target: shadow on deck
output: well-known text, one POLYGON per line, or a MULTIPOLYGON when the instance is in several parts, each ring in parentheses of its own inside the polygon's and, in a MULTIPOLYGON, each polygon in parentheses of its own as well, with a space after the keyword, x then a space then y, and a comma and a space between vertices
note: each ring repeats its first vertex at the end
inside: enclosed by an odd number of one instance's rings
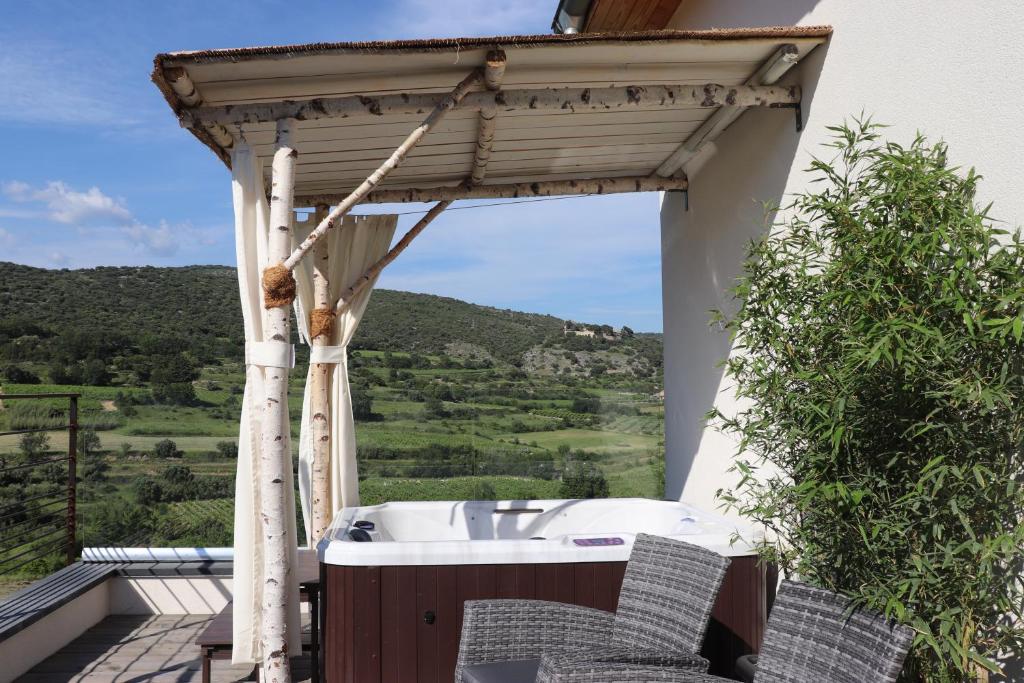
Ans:
MULTIPOLYGON (((56 683, 71 682, 104 683, 183 683, 201 680, 200 649, 195 643, 197 637, 212 619, 212 615, 159 615, 155 616, 109 616, 18 679, 17 683, 56 683)), ((212 682, 217 683, 247 680, 250 668, 233 666, 227 661, 213 661, 212 682)), ((309 661, 307 656, 293 660, 294 681, 309 681, 309 661)))

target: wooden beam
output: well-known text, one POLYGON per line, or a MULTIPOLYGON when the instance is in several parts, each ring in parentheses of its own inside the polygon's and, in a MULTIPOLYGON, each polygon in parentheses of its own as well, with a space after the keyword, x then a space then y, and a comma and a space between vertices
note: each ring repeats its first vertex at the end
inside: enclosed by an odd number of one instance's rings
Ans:
POLYGON ((436 105, 420 126, 416 128, 380 167, 376 170, 358 187, 343 199, 338 204, 318 225, 282 264, 291 271, 319 239, 348 213, 392 171, 398 166, 408 153, 439 121, 465 97, 468 91, 482 79, 481 69, 475 69, 436 105))
MULTIPOLYGON (((635 192, 684 191, 689 187, 686 178, 671 178, 634 176, 626 177, 553 181, 545 181, 530 183, 444 186, 418 189, 385 189, 372 192, 365 199, 365 203, 396 203, 450 201, 465 199, 504 199, 569 195, 593 194, 597 195, 635 192)), ((330 203, 345 195, 331 194, 297 196, 296 201, 298 206, 313 206, 319 203, 330 203)))
POLYGON ((398 257, 425 228, 451 204, 450 200, 445 200, 437 203, 416 223, 388 253, 371 266, 349 287, 342 293, 335 307, 335 315, 340 314, 348 308, 355 297, 368 286, 373 279, 377 277, 384 268, 398 257))
MULTIPOLYGON (((663 177, 671 176, 696 155, 705 144, 713 140, 742 114, 746 108, 734 107, 724 107, 716 111, 671 154, 658 167, 653 173, 663 177)), ((799 49, 794 45, 788 44, 780 47, 746 82, 746 86, 760 86, 774 84, 782 75, 796 64, 799 58, 799 49)))
MULTIPOLYGON (((476 92, 466 95, 459 108, 479 111, 490 106, 499 111, 532 110, 609 110, 646 107, 685 107, 696 108, 768 106, 799 103, 800 99, 800 86, 726 86, 715 84, 693 85, 634 85, 604 88, 560 88, 522 89, 476 92)), ((285 101, 196 108, 182 113, 198 122, 230 126, 273 122, 283 118, 293 118, 299 121, 393 114, 414 114, 427 112, 440 106, 451 95, 407 93, 373 96, 348 96, 297 101, 285 101)))
MULTIPOLYGON (((287 468, 291 468, 291 453, 288 447, 288 389, 289 369, 285 367, 267 367, 263 369, 265 393, 261 429, 262 434, 258 484, 262 536, 264 541, 263 576, 260 632, 262 649, 262 680, 267 682, 290 683, 291 678, 288 648, 287 618, 291 572, 287 520, 295 511, 287 509, 285 487, 287 468)), ((277 147, 272 164, 272 195, 268 249, 268 263, 275 264, 287 257, 290 249, 295 169, 297 153, 293 145, 293 121, 283 120, 277 124, 277 147)), ((266 342, 290 343, 290 300, 263 310, 263 337, 266 342)))
MULTIPOLYGON (((485 178, 488 164, 491 154, 495 136, 497 113, 496 107, 489 107, 480 110, 478 130, 472 171, 470 181, 472 185, 480 184, 485 178)), ((500 90, 506 65, 506 54, 502 51, 491 51, 487 57, 484 73, 484 81, 487 88, 492 91, 500 90)))

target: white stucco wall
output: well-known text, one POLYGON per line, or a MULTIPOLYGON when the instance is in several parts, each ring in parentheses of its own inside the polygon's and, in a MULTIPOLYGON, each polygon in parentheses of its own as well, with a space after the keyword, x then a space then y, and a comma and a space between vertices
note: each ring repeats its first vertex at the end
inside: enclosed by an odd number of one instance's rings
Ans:
POLYGON ((993 215, 1013 226, 1024 224, 1024 144, 1019 130, 1024 123, 1024 50, 1018 37, 1024 34, 1024 2, 1005 0, 970 2, 949 0, 687 0, 673 19, 673 28, 700 28, 798 24, 828 24, 834 27, 833 39, 810 55, 784 80, 803 84, 805 131, 797 135, 790 110, 750 110, 717 140, 717 152, 691 178, 689 212, 683 211, 681 196, 666 195, 662 208, 663 288, 665 337, 667 496, 714 508, 716 490, 736 480, 727 472, 736 444, 703 425, 703 416, 715 404, 728 412, 734 405, 717 363, 729 353, 729 339, 708 327, 708 310, 729 305, 726 290, 738 272, 748 239, 763 230, 762 205, 803 189, 810 155, 828 153, 819 146, 829 138, 825 127, 862 111, 891 126, 887 133, 891 139, 909 141, 917 130, 948 142, 954 163, 976 166, 984 176, 981 201, 994 201, 993 215))

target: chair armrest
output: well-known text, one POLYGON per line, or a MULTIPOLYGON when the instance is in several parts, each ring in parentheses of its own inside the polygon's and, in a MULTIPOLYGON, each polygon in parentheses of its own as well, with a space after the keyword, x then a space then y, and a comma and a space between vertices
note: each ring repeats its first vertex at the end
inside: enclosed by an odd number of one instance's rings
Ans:
POLYGON ((493 600, 466 601, 455 681, 460 682, 463 668, 470 665, 501 661, 540 658, 543 653, 579 648, 591 649, 608 642, 614 618, 612 612, 554 602, 534 600, 501 599, 493 600))
POLYGON ((709 662, 698 654, 666 653, 616 647, 603 648, 568 652, 553 652, 542 656, 537 679, 538 683, 565 683, 583 681, 703 681, 702 675, 708 670, 709 662))

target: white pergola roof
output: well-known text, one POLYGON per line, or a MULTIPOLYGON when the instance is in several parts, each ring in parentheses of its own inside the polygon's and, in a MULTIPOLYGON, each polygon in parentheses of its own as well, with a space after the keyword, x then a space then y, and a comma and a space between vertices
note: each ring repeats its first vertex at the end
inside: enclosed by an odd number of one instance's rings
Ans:
MULTIPOLYGON (((828 38, 829 27, 779 27, 758 29, 532 36, 329 44, 169 53, 157 56, 153 78, 183 122, 227 163, 229 147, 241 136, 259 152, 269 176, 275 141, 275 122, 269 112, 285 110, 293 102, 386 95, 443 97, 471 70, 484 65, 491 50, 501 50, 507 59, 501 91, 577 88, 768 85, 764 72, 783 54, 787 64, 772 79, 828 38), (273 105, 256 113, 251 104, 273 105)), ((665 102, 663 98, 598 107, 499 108, 494 139, 483 185, 584 179, 650 176, 661 166, 661 177, 677 172, 682 163, 663 164, 674 154, 683 163, 687 155, 676 152, 684 142, 700 143, 714 137, 743 111, 741 107, 701 106, 693 101, 665 102)), ((430 111, 430 106, 377 115, 368 110, 343 116, 308 116, 309 106, 296 123, 297 164, 295 193, 298 205, 314 196, 339 197, 356 187, 393 152, 430 111)), ((455 186, 465 182, 472 170, 480 125, 480 108, 455 107, 378 187, 385 189, 455 186)), ((482 82, 470 91, 486 91, 482 82)))

